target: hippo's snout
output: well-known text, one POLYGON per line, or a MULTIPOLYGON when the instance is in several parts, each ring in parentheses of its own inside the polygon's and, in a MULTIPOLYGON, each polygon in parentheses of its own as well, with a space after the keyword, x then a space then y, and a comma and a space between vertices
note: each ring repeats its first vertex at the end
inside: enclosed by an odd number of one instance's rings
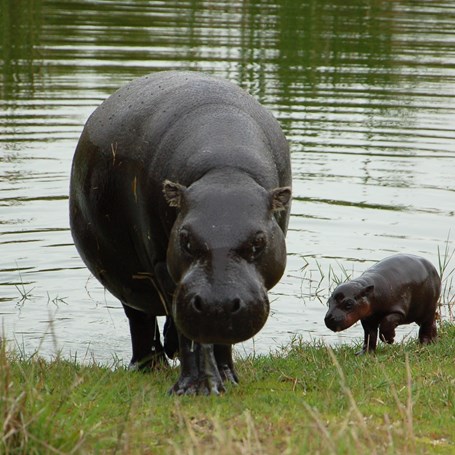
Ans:
POLYGON ((325 325, 331 330, 335 332, 339 332, 344 330, 350 327, 354 324, 360 319, 360 315, 359 311, 347 311, 340 309, 338 305, 335 305, 330 307, 324 319, 325 325))
POLYGON ((335 317, 330 313, 327 313, 324 319, 324 320, 326 327, 335 332, 342 330, 339 327, 339 321, 337 321, 335 317))
MULTIPOLYGON (((213 312, 213 308, 219 305, 213 305, 201 296, 197 294, 191 300, 190 304, 191 308, 195 313, 199 313, 202 315, 213 312)), ((240 312, 245 306, 243 302, 240 298, 236 297, 232 299, 228 299, 220 304, 223 313, 224 311, 227 316, 236 314, 240 312)))
POLYGON ((177 327, 186 337, 199 343, 216 344, 232 344, 247 340, 255 335, 263 326, 268 318, 269 310, 269 302, 265 291, 243 296, 237 294, 233 296, 227 295, 219 289, 207 289, 196 292, 189 291, 182 287, 176 293, 174 298, 173 315, 177 327))

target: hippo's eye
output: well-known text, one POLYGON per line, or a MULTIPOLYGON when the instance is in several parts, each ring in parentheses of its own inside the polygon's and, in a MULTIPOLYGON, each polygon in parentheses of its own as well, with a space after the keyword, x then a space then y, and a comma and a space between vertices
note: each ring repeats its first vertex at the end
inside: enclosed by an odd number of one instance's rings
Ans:
POLYGON ((265 235, 262 233, 258 233, 252 243, 251 248, 253 255, 257 256, 264 248, 266 244, 266 242, 265 235))
POLYGON ((241 256, 245 258, 246 260, 250 261, 254 261, 263 251, 266 245, 266 237, 264 233, 258 232, 255 236, 241 251, 241 256))
POLYGON ((349 311, 353 309, 354 305, 354 301, 352 300, 346 300, 344 303, 345 310, 349 311))
POLYGON ((191 241, 189 233, 185 230, 180 231, 180 245, 183 251, 190 255, 194 255, 194 247, 191 241))

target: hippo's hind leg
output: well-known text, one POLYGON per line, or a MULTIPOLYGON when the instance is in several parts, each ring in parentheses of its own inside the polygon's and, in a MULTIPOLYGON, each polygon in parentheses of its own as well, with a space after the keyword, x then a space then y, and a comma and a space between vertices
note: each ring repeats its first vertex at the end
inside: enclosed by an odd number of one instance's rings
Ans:
POLYGON ((402 315, 398 313, 391 313, 384 317, 381 321, 379 327, 379 331, 380 339, 384 342, 390 344, 394 343, 395 333, 395 328, 402 323, 403 319, 402 315))
POLYGON ((432 319, 424 322, 420 324, 419 335, 419 340, 421 344, 427 344, 431 343, 435 341, 437 337, 437 331, 435 318, 432 318, 432 319))
MULTIPOLYGON (((157 279, 157 282, 160 288, 162 297, 163 297, 166 303, 166 308, 171 309, 173 294, 175 290, 175 286, 167 270, 166 262, 162 261, 157 263, 154 268, 154 273, 157 279)), ((171 359, 175 357, 179 350, 178 332, 174 321, 168 310, 167 313, 166 320, 163 331, 164 339, 164 349, 167 356, 171 359)))
POLYGON ((167 315, 163 331, 164 337, 164 349, 167 356, 171 359, 173 359, 179 351, 178 332, 172 317, 167 315))
POLYGON ((124 309, 129 321, 133 355, 130 364, 130 369, 147 370, 155 369, 160 366, 167 365, 167 361, 165 356, 163 347, 160 340, 160 334, 156 318, 156 316, 139 311, 123 304, 124 309))

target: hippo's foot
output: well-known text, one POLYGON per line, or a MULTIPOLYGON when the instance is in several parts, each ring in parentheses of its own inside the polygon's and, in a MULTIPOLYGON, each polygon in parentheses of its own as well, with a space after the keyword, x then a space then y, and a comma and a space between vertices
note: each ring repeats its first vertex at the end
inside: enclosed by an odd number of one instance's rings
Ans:
POLYGON ((394 342, 395 334, 395 330, 393 330, 389 332, 384 332, 380 331, 379 336, 382 342, 389 344, 393 344, 394 342))
POLYGON ((170 389, 169 393, 177 395, 219 395, 225 391, 225 389, 221 377, 200 376, 202 377, 181 376, 174 386, 170 389))
POLYGON ((238 377, 235 371, 229 366, 225 364, 221 365, 218 365, 219 372, 223 382, 229 382, 236 385, 239 383, 238 377))
POLYGON ((232 356, 232 345, 214 345, 214 352, 217 365, 220 374, 223 381, 232 383, 236 385, 240 382, 234 368, 232 356))
MULTIPOLYGON (((181 365, 181 371, 180 378, 168 393, 179 395, 208 395, 213 394, 218 395, 225 392, 222 375, 220 371, 215 354, 214 345, 195 343, 181 335, 179 337, 179 354, 181 365)), ((235 373, 229 367, 222 368, 222 371, 226 378, 235 382, 236 378, 235 373)))
POLYGON ((431 344, 436 342, 437 337, 424 337, 420 338, 419 336, 419 339, 420 343, 424 345, 431 344))

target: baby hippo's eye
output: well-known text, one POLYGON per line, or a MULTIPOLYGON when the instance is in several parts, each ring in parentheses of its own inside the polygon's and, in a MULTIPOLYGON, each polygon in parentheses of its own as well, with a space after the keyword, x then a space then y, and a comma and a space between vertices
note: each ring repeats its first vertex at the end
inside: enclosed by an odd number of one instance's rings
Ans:
POLYGON ((354 305, 354 301, 350 299, 348 301, 347 299, 344 303, 345 310, 349 311, 353 309, 354 305))

